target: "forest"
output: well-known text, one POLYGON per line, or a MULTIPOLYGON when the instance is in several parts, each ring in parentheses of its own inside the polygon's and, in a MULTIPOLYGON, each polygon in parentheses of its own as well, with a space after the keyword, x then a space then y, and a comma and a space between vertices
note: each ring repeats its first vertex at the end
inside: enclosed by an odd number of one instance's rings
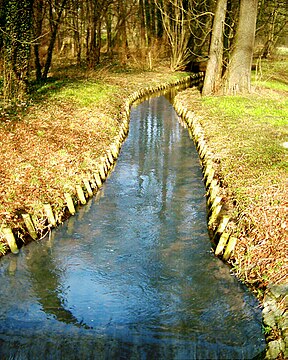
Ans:
POLYGON ((203 92, 209 94, 220 92, 228 94, 249 91, 250 83, 250 74, 253 58, 259 61, 272 55, 276 45, 287 45, 287 4, 284 0, 143 0, 0 0, 1 21, 0 26, 0 47, 2 82, 2 97, 4 101, 22 101, 31 90, 30 83, 46 81, 54 64, 81 66, 88 69, 95 69, 99 66, 130 68, 134 67, 151 70, 160 65, 169 63, 170 70, 188 70, 197 71, 207 67, 206 77, 203 92))

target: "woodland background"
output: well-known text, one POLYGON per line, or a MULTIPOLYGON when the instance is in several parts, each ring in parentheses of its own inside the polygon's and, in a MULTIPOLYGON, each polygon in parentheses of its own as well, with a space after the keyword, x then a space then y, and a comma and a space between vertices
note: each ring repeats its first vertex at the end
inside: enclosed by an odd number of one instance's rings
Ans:
POLYGON ((29 92, 31 82, 42 82, 46 80, 54 63, 67 65, 72 64, 92 69, 102 66, 129 68, 131 66, 151 70, 155 67, 169 62, 170 69, 198 71, 203 69, 203 64, 209 60, 204 87, 204 93, 208 94, 220 92, 235 93, 249 90, 252 55, 260 68, 262 59, 272 56, 276 46, 287 46, 288 4, 283 0, 129 0, 0 0, 0 56, 2 79, 2 98, 3 102, 23 101, 29 92), (245 68, 240 69, 236 58, 245 68), (246 83, 241 84, 241 79, 247 79, 246 83))

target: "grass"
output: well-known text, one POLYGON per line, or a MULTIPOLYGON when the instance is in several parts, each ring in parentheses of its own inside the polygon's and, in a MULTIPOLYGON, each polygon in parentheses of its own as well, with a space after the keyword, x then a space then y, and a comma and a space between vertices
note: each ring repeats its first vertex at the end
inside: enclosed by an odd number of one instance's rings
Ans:
POLYGON ((117 86, 107 84, 101 81, 85 80, 79 80, 73 81, 70 79, 56 79, 52 83, 51 81, 46 84, 42 86, 36 91, 36 96, 37 94, 42 101, 44 96, 46 99, 59 101, 63 101, 68 102, 72 104, 77 107, 82 107, 93 108, 93 106, 109 101, 109 98, 114 95, 117 90, 117 86))
POLYGON ((189 110, 194 111, 199 117, 211 149, 218 164, 218 173, 221 179, 227 199, 228 210, 236 225, 234 231, 239 240, 234 256, 234 268, 239 277, 250 284, 255 284, 259 288, 275 282, 280 282, 287 278, 287 249, 285 241, 285 234, 287 230, 287 187, 288 169, 287 162, 288 150, 283 146, 288 140, 288 59, 262 62, 261 77, 257 74, 253 74, 253 92, 247 96, 223 96, 198 98, 189 90, 179 95, 181 103, 188 104, 189 110))

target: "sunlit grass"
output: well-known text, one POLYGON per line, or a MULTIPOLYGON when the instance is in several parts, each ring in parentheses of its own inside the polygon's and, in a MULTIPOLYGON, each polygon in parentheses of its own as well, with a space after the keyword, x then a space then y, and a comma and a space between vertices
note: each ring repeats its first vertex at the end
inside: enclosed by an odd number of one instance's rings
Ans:
POLYGON ((278 101, 261 96, 252 95, 249 97, 209 97, 202 100, 203 105, 212 115, 205 125, 213 130, 213 137, 218 144, 218 149, 222 149, 223 153, 228 154, 229 159, 224 158, 223 169, 225 172, 224 176, 231 180, 232 185, 241 183, 246 186, 249 182, 250 176, 260 187, 261 183, 262 174, 272 179, 275 175, 275 169, 283 171, 287 166, 287 162, 285 159, 287 155, 287 149, 283 148, 283 143, 288 140, 287 126, 288 124, 288 101, 284 98, 279 97, 278 101), (239 179, 239 168, 241 168, 241 176, 239 179))
POLYGON ((233 96, 221 97, 211 97, 203 98, 203 104, 208 107, 210 107, 212 112, 218 112, 233 119, 238 119, 250 117, 254 121, 265 123, 268 123, 279 126, 287 125, 288 111, 288 98, 284 97, 275 102, 275 98, 268 98, 256 94, 252 94, 248 97, 233 96))
POLYGON ((221 160, 221 172, 226 184, 232 191, 237 202, 246 207, 248 203, 257 202, 261 198, 263 190, 274 184, 281 184, 288 175, 287 149, 284 145, 288 140, 288 84, 286 80, 288 72, 288 62, 285 60, 281 62, 266 62, 262 69, 262 78, 261 83, 254 77, 253 84, 253 92, 245 96, 224 96, 202 97, 200 101, 195 103, 195 112, 203 114, 202 124, 205 132, 209 138, 209 142, 221 160), (276 72, 271 72, 272 67, 276 72))
POLYGON ((59 100, 67 100, 74 103, 76 105, 83 107, 90 107, 96 104, 108 101, 111 96, 115 93, 115 86, 101 83, 100 82, 84 81, 82 82, 77 82, 63 88, 59 93, 55 94, 55 97, 59 100))
POLYGON ((117 91, 117 87, 113 85, 106 84, 99 81, 92 80, 73 81, 60 79, 62 80, 57 80, 46 83, 37 90, 37 94, 43 98, 43 96, 47 97, 51 101, 55 100, 60 101, 67 101, 71 103, 76 106, 83 107, 90 107, 100 103, 108 101, 113 94, 117 91))

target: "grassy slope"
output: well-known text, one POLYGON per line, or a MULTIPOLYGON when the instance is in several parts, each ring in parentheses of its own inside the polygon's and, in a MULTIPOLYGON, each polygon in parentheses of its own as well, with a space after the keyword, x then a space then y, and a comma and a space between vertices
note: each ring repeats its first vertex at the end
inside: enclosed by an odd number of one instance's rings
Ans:
POLYGON ((237 246, 233 263, 238 276, 248 283, 254 285, 260 291, 271 283, 283 282, 287 277, 287 229, 287 180, 288 176, 287 157, 288 150, 283 146, 288 140, 288 60, 271 63, 263 63, 261 77, 255 75, 253 93, 248 96, 195 98, 190 89, 179 95, 180 99, 199 115, 207 138, 216 159, 220 160, 218 168, 224 187, 230 212, 236 223, 234 231, 239 240, 237 246))

